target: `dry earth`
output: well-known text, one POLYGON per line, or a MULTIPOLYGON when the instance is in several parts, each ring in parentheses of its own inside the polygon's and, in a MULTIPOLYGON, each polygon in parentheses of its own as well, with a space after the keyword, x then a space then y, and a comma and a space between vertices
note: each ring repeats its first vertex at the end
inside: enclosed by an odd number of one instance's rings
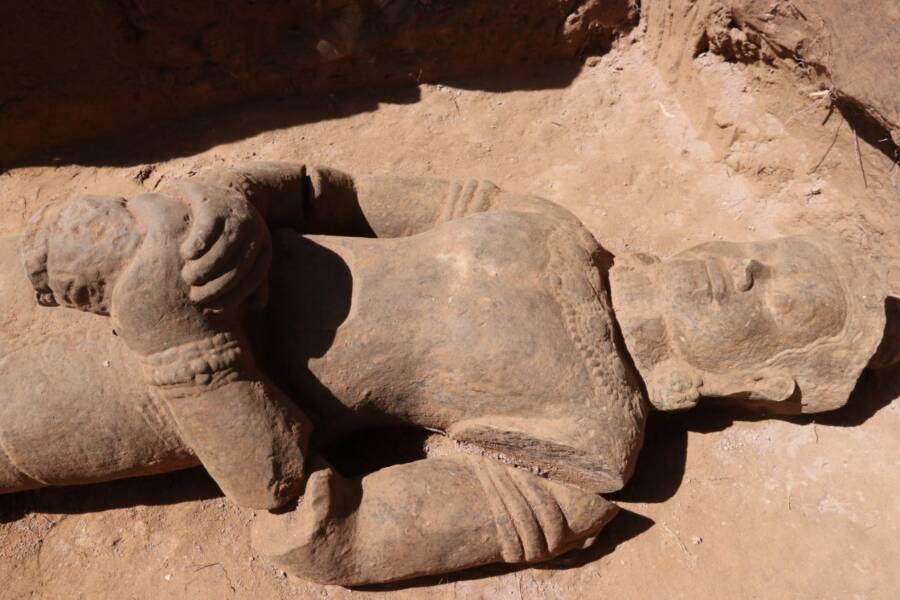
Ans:
MULTIPOLYGON (((898 256, 900 176, 889 158, 856 137, 837 111, 826 122, 829 102, 791 66, 744 65, 703 53, 693 61, 691 78, 664 76, 654 60, 657 49, 636 34, 578 71, 562 65, 379 93, 324 96, 316 100, 264 102, 126 136, 121 146, 103 148, 76 164, 16 169, 0 176, 0 235, 16 234, 29 212, 57 197, 86 191, 130 195, 156 187, 160 181, 213 165, 247 159, 308 161, 353 171, 489 179, 511 189, 539 193, 572 209, 613 253, 636 249, 666 255, 709 239, 750 240, 820 228, 836 231, 871 252, 898 256)), ((253 512, 231 506, 201 470, 79 488, 24 493, 0 498, 0 596, 7 598, 256 598, 472 599, 477 598, 896 598, 900 592, 900 434, 900 375, 879 379, 866 374, 848 408, 816 419, 764 420, 710 409, 652 419, 636 477, 617 499, 625 509, 593 547, 539 569, 492 569, 394 587, 351 591, 313 585, 281 574, 254 555, 247 542, 253 512)))

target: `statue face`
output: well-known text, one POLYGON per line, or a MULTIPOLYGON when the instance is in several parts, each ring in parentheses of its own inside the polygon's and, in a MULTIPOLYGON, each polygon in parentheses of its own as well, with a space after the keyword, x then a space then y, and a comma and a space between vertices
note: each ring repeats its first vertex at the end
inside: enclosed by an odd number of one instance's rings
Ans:
POLYGON ((761 364, 783 351, 803 348, 819 340, 841 332, 847 317, 847 305, 844 291, 831 264, 812 244, 795 237, 757 243, 708 243, 690 249, 665 262, 657 263, 659 292, 668 296, 664 318, 670 332, 670 341, 688 363, 703 371, 722 372, 739 367, 745 370, 761 364))
POLYGON ((646 384, 649 399, 658 410, 681 410, 695 405, 700 398, 727 398, 756 403, 781 413, 812 413, 835 409, 845 404, 857 379, 875 353, 884 332, 886 288, 883 273, 877 262, 835 237, 823 233, 752 243, 709 243, 692 248, 664 261, 641 253, 619 256, 610 272, 613 303, 625 342, 646 384))

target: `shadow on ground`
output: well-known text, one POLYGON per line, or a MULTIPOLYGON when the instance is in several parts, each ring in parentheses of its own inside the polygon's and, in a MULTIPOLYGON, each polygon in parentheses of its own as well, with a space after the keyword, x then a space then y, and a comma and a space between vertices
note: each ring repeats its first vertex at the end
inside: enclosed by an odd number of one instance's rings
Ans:
POLYGON ((208 474, 200 467, 161 475, 140 477, 81 486, 47 488, 16 493, 0 498, 0 523, 12 522, 30 513, 67 514, 84 514, 143 505, 148 506, 171 505, 186 502, 205 500, 223 496, 222 492, 208 474))
POLYGON ((684 476, 688 443, 688 432, 708 433, 724 431, 736 422, 778 419, 799 425, 817 424, 838 427, 855 427, 863 424, 900 396, 900 366, 878 371, 864 371, 846 405, 839 410, 815 415, 773 416, 737 406, 724 405, 715 400, 705 402, 693 410, 681 413, 651 413, 647 426, 645 440, 634 475, 624 489, 607 497, 615 501, 654 503, 666 501, 676 493, 684 476))
POLYGON ((846 405, 839 410, 811 415, 773 416, 738 407, 721 404, 717 401, 711 401, 691 412, 672 416, 679 420, 684 419, 687 430, 704 433, 726 430, 736 421, 755 421, 774 418, 800 425, 818 424, 836 427, 855 427, 863 424, 896 399, 900 393, 900 365, 877 371, 864 370, 846 405))
MULTIPOLYGON (((376 111, 383 104, 415 104, 422 98, 419 85, 406 85, 389 88, 365 89, 320 94, 314 97, 294 97, 271 100, 252 101, 231 107, 213 110, 201 115, 163 122, 119 132, 114 136, 55 150, 14 166, 58 166, 68 164, 115 167, 133 166, 195 155, 218 145, 238 141, 266 132, 376 111)), ((530 90, 561 89, 571 84, 583 67, 582 62, 566 61, 526 66, 509 67, 500 72, 435 82, 453 88, 499 92, 530 90)))

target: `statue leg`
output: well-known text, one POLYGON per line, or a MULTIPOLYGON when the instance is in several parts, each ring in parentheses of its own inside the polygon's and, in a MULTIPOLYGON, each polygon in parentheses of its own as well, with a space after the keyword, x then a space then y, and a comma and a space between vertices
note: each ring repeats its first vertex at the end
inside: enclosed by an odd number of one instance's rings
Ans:
POLYGON ((617 511, 617 507, 599 496, 479 457, 459 455, 431 458, 386 468, 356 480, 345 479, 327 467, 310 476, 304 497, 296 510, 281 514, 261 513, 253 531, 253 545, 264 556, 291 574, 322 583, 348 586, 387 582, 454 571, 492 563, 538 563, 575 548, 587 546, 617 511))

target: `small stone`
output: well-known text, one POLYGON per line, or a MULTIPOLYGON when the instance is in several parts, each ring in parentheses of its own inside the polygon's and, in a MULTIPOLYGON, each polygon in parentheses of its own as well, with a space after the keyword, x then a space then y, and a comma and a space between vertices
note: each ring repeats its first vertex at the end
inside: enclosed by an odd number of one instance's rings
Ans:
POLYGON ((699 545, 703 541, 701 536, 696 535, 692 536, 691 541, 694 545, 699 545))

